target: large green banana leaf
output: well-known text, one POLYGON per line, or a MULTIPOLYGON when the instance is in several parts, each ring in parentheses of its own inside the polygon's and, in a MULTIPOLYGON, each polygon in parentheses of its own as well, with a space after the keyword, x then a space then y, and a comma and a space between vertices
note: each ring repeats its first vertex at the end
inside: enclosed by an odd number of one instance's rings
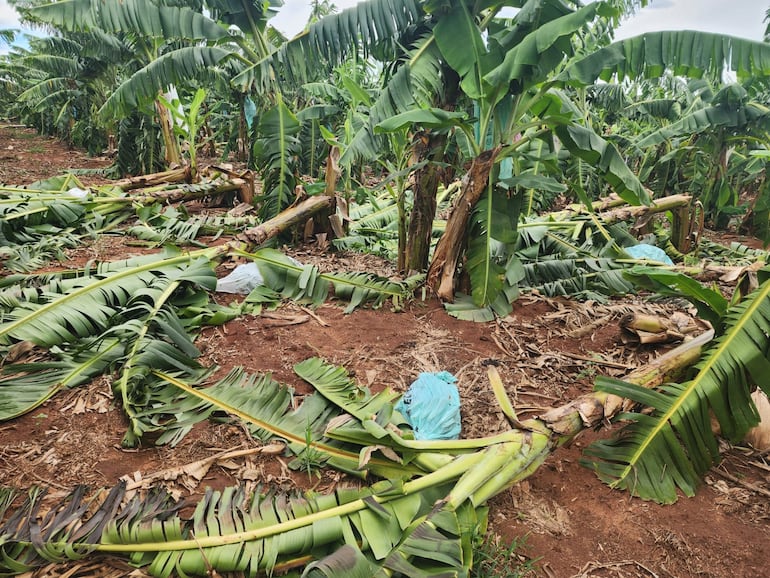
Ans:
POLYGON ((728 307, 728 301, 720 292, 705 287, 695 280, 683 274, 659 268, 638 266, 624 271, 624 276, 638 286, 661 295, 680 296, 689 300, 697 309, 700 317, 708 321, 720 332, 723 328, 723 320, 728 307))
POLYGON ((386 404, 393 403, 400 394, 388 388, 372 396, 368 390, 360 387, 348 374, 344 368, 327 364, 318 358, 310 358, 295 365, 294 371, 303 379, 312 385, 321 395, 341 409, 361 421, 370 419, 383 409, 386 404))
POLYGON ((201 13, 184 6, 172 6, 150 0, 123 0, 119 2, 104 2, 97 0, 61 0, 30 9, 30 14, 41 21, 69 30, 79 30, 86 31, 95 27, 110 33, 131 32, 148 37, 202 39, 219 39, 228 37, 227 31, 212 20, 201 13))
POLYGON ((670 383, 655 391, 615 380, 604 379, 597 381, 597 389, 632 399, 652 408, 652 414, 627 413, 618 417, 631 422, 615 440, 595 443, 586 450, 587 465, 595 469, 600 477, 615 487, 623 488, 641 497, 667 503, 675 502, 678 490, 689 496, 693 495, 702 475, 718 457, 718 447, 711 425, 711 415, 717 419, 722 435, 732 441, 740 441, 749 429, 758 423, 758 413, 750 397, 753 384, 769 391, 767 377, 770 373, 770 340, 770 280, 766 281, 739 305, 729 310, 726 316, 727 331, 705 352, 693 378, 681 384, 670 383))
POLYGON ((327 16, 310 26, 307 31, 297 36, 281 46, 276 52, 253 64, 233 79, 234 84, 244 89, 253 87, 262 92, 274 90, 276 79, 283 79, 294 84, 305 82, 319 70, 328 70, 340 64, 360 45, 367 52, 378 46, 383 50, 395 53, 399 36, 409 31, 424 16, 419 3, 415 0, 402 0, 396 3, 391 0, 369 0, 358 5, 327 16))
POLYGON ((479 307, 490 306, 500 316, 506 316, 510 311, 510 304, 516 296, 517 287, 515 282, 511 283, 507 271, 509 256, 504 247, 515 242, 520 202, 519 198, 510 198, 490 184, 477 204, 471 217, 473 221, 467 252, 466 266, 471 280, 473 302, 479 307))
POLYGON ((676 121, 640 138, 633 143, 637 146, 643 148, 657 145, 669 139, 684 135, 690 135, 714 129, 718 127, 737 129, 745 128, 749 125, 753 128, 768 127, 768 120, 770 116, 770 109, 760 103, 749 103, 738 108, 721 104, 697 110, 683 117, 676 121))
POLYGON ((105 372, 109 367, 123 355, 124 349, 120 341, 113 339, 84 340, 74 351, 64 351, 54 348, 51 352, 52 360, 4 365, 2 373, 4 377, 0 381, 0 421, 10 420, 34 409, 63 389, 78 386, 105 372))
POLYGON ((613 188, 620 197, 632 204, 645 204, 650 202, 648 194, 637 177, 631 170, 623 159, 616 147, 589 128, 573 124, 565 126, 559 126, 555 131, 561 141, 570 152, 581 159, 591 164, 594 168, 613 188))
MULTIPOLYGON (((51 291, 30 292, 36 299, 17 302, 15 307, 6 313, 4 323, 0 324, 0 344, 27 340, 44 347, 49 347, 100 334, 109 328, 113 319, 133 298, 138 297, 147 291, 178 279, 195 283, 208 289, 214 289, 216 281, 208 261, 204 258, 193 265, 194 258, 189 254, 164 259, 108 273, 82 277, 72 281, 70 290, 62 294, 51 291)), ((208 250, 213 256, 218 250, 208 250)))
MULTIPOLYGON (((506 50, 503 60, 484 76, 484 80, 494 86, 506 86, 513 82, 516 92, 522 92, 532 84, 543 82, 563 60, 565 56, 573 53, 572 40, 576 33, 587 26, 595 17, 597 13, 605 10, 607 6, 601 2, 594 2, 565 15, 561 15, 549 21, 540 20, 539 25, 521 39, 516 38, 516 43, 511 46, 503 46, 506 50)), ((503 38, 510 39, 507 33, 503 38)))
POLYGON ((232 55, 232 50, 218 46, 186 46, 162 55, 135 73, 118 87, 107 99, 98 113, 104 118, 119 116, 127 113, 153 100, 161 90, 165 90, 171 84, 183 84, 193 79, 216 78, 215 72, 225 58, 232 55))
POLYGON ((651 32, 619 41, 593 52, 587 56, 569 64, 557 77, 558 82, 584 86, 593 84, 596 79, 608 80, 616 78, 660 77, 665 70, 671 70, 673 74, 698 78, 705 74, 720 75, 727 70, 736 72, 739 78, 754 76, 765 76, 770 74, 770 46, 766 43, 706 32, 686 30, 651 32))
POLYGON ((302 143, 299 137, 301 126, 297 118, 280 97, 276 105, 261 115, 258 126, 257 135, 253 148, 255 164, 262 174, 264 191, 259 199, 261 203, 260 214, 264 220, 274 217, 294 201, 295 194, 294 189, 298 179, 296 161, 300 155, 302 143))
MULTIPOLYGON (((300 458, 293 464, 298 467, 304 464, 314 467, 326 464, 358 476, 365 476, 368 469, 384 477, 397 478, 409 477, 420 470, 416 467, 388 460, 376 458, 366 463, 366 469, 362 469, 361 448, 329 440, 325 436, 325 428, 328 421, 340 414, 341 410, 329 403, 319 393, 309 397, 295 410, 292 403, 293 391, 290 387, 277 383, 268 376, 247 375, 239 368, 235 368, 224 378, 208 388, 199 389, 167 373, 155 372, 156 376, 183 391, 189 396, 205 402, 215 411, 220 411, 239 418, 251 426, 254 435, 264 440, 275 438, 284 440, 293 454, 300 458)), ((337 376, 328 374, 326 368, 317 376, 317 369, 311 373, 316 383, 325 383, 330 380, 337 381, 337 376)), ((368 395, 363 398, 378 405, 387 401, 387 397, 376 397, 370 400, 368 395)))
POLYGON ((261 37, 269 19, 276 14, 276 9, 283 4, 282 0, 270 0, 266 2, 251 0, 236 2, 228 0, 207 0, 206 4, 215 19, 230 25, 238 26, 243 31, 251 35, 252 39, 256 40, 261 37))
POLYGON ((313 265, 300 265, 275 249, 265 248, 252 254, 240 252, 240 254, 255 261, 264 279, 264 286, 258 287, 247 297, 247 301, 260 302, 274 300, 278 294, 284 298, 296 300, 308 300, 317 306, 328 297, 329 286, 333 287, 335 297, 348 301, 347 314, 364 303, 369 303, 376 308, 390 298, 397 308, 403 300, 408 298, 424 279, 423 275, 418 274, 401 281, 393 281, 370 273, 354 272, 346 273, 342 272, 322 273, 313 265))
POLYGON ((398 572, 412 576, 466 575, 472 564, 474 535, 485 530, 487 510, 483 503, 541 464, 550 447, 548 435, 524 433, 515 441, 494 445, 478 452, 459 456, 437 470, 406 482, 383 481, 362 489, 340 488, 328 495, 307 494, 292 496, 272 492, 251 494, 233 487, 217 492, 208 490, 190 520, 182 520, 166 493, 155 492, 142 499, 137 496, 119 509, 126 488, 119 483, 100 504, 83 501, 83 487, 64 498, 60 516, 37 517, 44 493, 36 490, 14 513, 9 510, 15 496, 7 489, 0 493, 0 532, 1 568, 12 574, 31 570, 42 563, 80 557, 96 551, 130 555, 132 563, 145 567, 155 576, 202 575, 212 570, 219 572, 242 572, 251 577, 264 573, 281 573, 308 566, 306 576, 327 576, 334 567, 368 576, 381 576, 398 572), (38 539, 29 539, 32 528, 38 539))

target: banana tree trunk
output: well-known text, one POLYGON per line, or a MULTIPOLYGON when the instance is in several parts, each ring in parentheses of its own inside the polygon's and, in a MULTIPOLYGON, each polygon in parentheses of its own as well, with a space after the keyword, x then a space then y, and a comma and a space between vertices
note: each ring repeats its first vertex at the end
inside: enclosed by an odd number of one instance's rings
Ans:
POLYGON ((244 162, 248 162, 250 158, 251 142, 250 144, 251 129, 253 122, 257 122, 255 118, 247 119, 247 95, 242 92, 237 92, 238 106, 238 128, 237 151, 237 160, 244 162))
MULTIPOLYGON (((593 392, 579 397, 563 406, 551 409, 538 417, 537 421, 559 436, 565 441, 585 429, 592 428, 613 417, 621 411, 628 411, 634 403, 614 395, 601 392, 593 392)), ((708 330, 692 340, 686 342, 645 366, 638 369, 623 377, 624 381, 638 384, 652 389, 667 380, 675 379, 675 375, 697 362, 704 348, 714 338, 714 330, 708 330)))
POLYGON ((208 187, 203 187, 191 189, 189 188, 179 188, 145 192, 144 194, 132 196, 130 198, 132 202, 139 203, 150 204, 156 202, 175 202, 191 200, 234 191, 241 191, 246 183, 241 179, 232 179, 221 183, 212 189, 208 187))
POLYGON ((620 221, 639 219, 655 213, 680 210, 688 210, 693 196, 682 194, 675 194, 655 200, 651 205, 630 206, 623 200, 616 196, 612 195, 594 202, 590 211, 583 204, 574 204, 561 211, 548 213, 543 216, 553 221, 564 221, 579 215, 584 215, 593 212, 597 214, 604 224, 611 224, 620 221))
MULTIPOLYGON (((416 172, 413 206, 409 221, 405 247, 399 253, 399 268, 404 274, 413 271, 425 271, 428 267, 433 227, 436 211, 438 187, 443 175, 439 163, 445 160, 447 137, 445 133, 430 132, 426 142, 418 141, 415 147, 414 164, 426 158, 431 162, 416 172)), ((444 88, 443 99, 435 105, 447 111, 455 110, 457 100, 460 93, 460 77, 452 67, 445 66, 442 72, 444 76, 444 88)))
POLYGON ((322 211, 327 210, 332 206, 334 197, 322 196, 314 196, 286 209, 271 219, 258 226, 246 230, 237 238, 251 245, 259 246, 267 240, 277 235, 295 225, 302 223, 322 211))
POLYGON ((326 234, 329 240, 338 236, 344 236, 343 224, 341 220, 336 220, 336 229, 331 220, 334 216, 337 183, 341 175, 341 171, 338 164, 340 157, 340 149, 336 146, 330 146, 329 153, 327 159, 325 178, 325 188, 324 195, 331 200, 329 207, 320 210, 314 219, 315 223, 314 232, 326 234))
POLYGON ((430 162, 415 173, 415 180, 414 199, 408 229, 407 239, 403 257, 403 263, 399 263, 399 267, 402 272, 417 271, 423 271, 427 268, 431 243, 433 226, 437 205, 436 199, 441 177, 441 169, 437 163, 442 160, 447 138, 445 134, 432 133, 424 140, 419 140, 415 146, 414 161, 418 162, 424 158, 429 158, 430 162))
POLYGON ((455 203, 447 223, 445 231, 438 243, 427 276, 427 286, 433 290, 440 299, 449 302, 453 302, 454 292, 454 279, 457 266, 465 246, 468 221, 473 208, 480 198, 488 183, 490 174, 496 158, 500 151, 500 146, 493 149, 485 151, 473 160, 470 168, 463 179, 462 192, 455 203))
POLYGON ((128 191, 136 189, 154 186, 162 184, 183 182, 192 183, 192 175, 189 167, 181 167, 151 174, 127 178, 113 182, 113 185, 118 187, 124 191, 128 191))
POLYGON ((160 100, 156 100, 155 105, 164 142, 166 164, 169 166, 176 165, 181 165, 181 152, 177 141, 173 133, 173 126, 174 120, 169 110, 162 104, 160 100))
POLYGON ((616 208, 609 211, 603 212, 599 215, 604 223, 609 224, 634 219, 640 219, 652 214, 681 209, 689 210, 690 204, 692 198, 690 195, 678 194, 655 200, 650 206, 628 206, 616 208))

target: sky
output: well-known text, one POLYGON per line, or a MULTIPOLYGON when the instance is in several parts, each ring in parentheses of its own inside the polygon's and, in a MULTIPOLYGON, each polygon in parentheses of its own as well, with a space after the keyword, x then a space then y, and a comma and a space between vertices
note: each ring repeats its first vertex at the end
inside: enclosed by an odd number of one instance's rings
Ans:
MULTIPOLYGON (((626 38, 646 31, 688 29, 728 34, 754 40, 761 40, 765 29, 764 16, 770 5, 770 0, 651 0, 650 4, 624 23, 617 32, 617 39, 626 38)), ((284 0, 284 4, 271 24, 290 37, 300 31, 306 22, 309 14, 309 0, 284 0)), ((15 28, 19 26, 16 13, 6 0, 0 0, 0 29, 15 28)), ((357 0, 332 0, 339 9, 347 8, 356 4, 357 0)), ((0 53, 7 52, 7 47, 0 45, 0 53)))
MULTIPOLYGON (((765 13, 770 6, 770 0, 652 0, 647 6, 623 24, 617 33, 617 39, 633 36, 647 31, 689 29, 728 34, 754 40, 762 40, 765 28, 763 21, 765 13)), ((284 4, 279 13, 270 23, 287 35, 292 36, 303 28, 309 14, 309 0, 284 0, 284 4)), ((355 5, 358 0, 333 0, 338 9, 344 9, 355 5)))

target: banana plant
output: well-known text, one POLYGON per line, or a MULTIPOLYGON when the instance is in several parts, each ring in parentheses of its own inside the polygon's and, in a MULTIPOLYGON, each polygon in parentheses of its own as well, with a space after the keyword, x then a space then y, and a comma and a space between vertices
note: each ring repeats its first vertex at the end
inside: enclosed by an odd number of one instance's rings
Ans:
MULTIPOLYGON (((109 232, 121 233, 120 227, 136 216, 145 224, 144 228, 136 225, 127 229, 128 234, 136 233, 156 240, 169 240, 173 234, 175 239, 190 242, 201 231, 228 225, 228 219, 202 220, 186 221, 184 210, 165 209, 164 222, 165 234, 148 227, 147 222, 162 220, 158 213, 161 203, 202 197, 237 190, 238 184, 218 178, 196 184, 172 184, 146 188, 140 193, 128 194, 118 187, 111 185, 87 188, 72 174, 36 182, 24 187, 14 186, 0 187, 0 238, 4 244, 0 256, 6 266, 15 271, 30 271, 43 265, 51 258, 65 259, 62 248, 76 245, 86 239, 109 232)), ((230 228, 239 223, 229 220, 230 228)))
POLYGON ((193 181, 197 181, 197 153, 200 146, 198 139, 199 132, 205 121, 207 115, 200 112, 206 98, 206 91, 200 87, 194 94, 186 110, 180 111, 179 100, 170 101, 163 96, 159 96, 159 102, 170 112, 174 119, 173 130, 175 135, 188 145, 189 164, 192 174, 193 181))
MULTIPOLYGON (((48 518, 43 531, 45 558, 40 543, 28 541, 26 530, 44 494, 34 491, 13 517, 14 521, 0 525, 4 566, 14 573, 32 569, 41 563, 97 552, 128 553, 132 562, 159 576, 203 574, 208 572, 240 571, 252 577, 262 572, 295 572, 304 567, 304 576, 381 575, 397 572, 412 575, 434 575, 438 572, 467 573, 473 564, 473 541, 486 528, 487 500, 536 469, 550 451, 552 441, 546 431, 514 431, 489 439, 429 442, 412 440, 408 428, 397 436, 380 434, 404 423, 391 404, 397 395, 389 389, 375 395, 360 387, 341 369, 314 358, 298 364, 295 371, 318 390, 297 409, 289 412, 291 392, 265 376, 255 378, 236 371, 210 387, 196 388, 160 371, 152 372, 183 392, 244 421, 261 438, 281 437, 300 460, 311 449, 333 465, 362 474, 368 472, 389 474, 389 479, 358 489, 340 488, 328 495, 285 496, 271 492, 250 494, 239 488, 228 488, 221 492, 207 492, 190 520, 181 520, 167 494, 151 493, 146 500, 136 498, 124 504, 125 487, 118 484, 101 504, 85 502, 81 488, 67 498, 72 505, 65 530, 62 519, 48 518), (323 439, 339 430, 344 442, 323 439), (363 434, 352 438, 351 420, 363 434), (93 514, 88 522, 81 518, 87 507, 93 514), (368 447, 373 434, 379 440, 376 446, 368 447), (309 427, 314 434, 310 439, 302 432, 309 427)), ((0 508, 0 519, 5 519, 13 496, 6 492, 0 508)))
POLYGON ((153 369, 167 371, 190 384, 200 383, 213 369, 200 366, 193 340, 202 325, 223 323, 247 310, 257 312, 263 304, 292 299, 318 304, 327 299, 333 286, 335 298, 349 302, 348 312, 368 302, 377 306, 390 299, 396 307, 413 292, 422 279, 419 275, 399 283, 364 273, 320 273, 314 265, 300 266, 277 251, 268 248, 249 254, 238 240, 223 245, 182 254, 173 252, 149 255, 118 262, 106 262, 79 272, 9 277, 0 289, 0 349, 5 359, 0 380, 0 420, 11 419, 32 410, 64 388, 75 387, 102 373, 116 371, 113 390, 130 422, 124 443, 132 447, 150 432, 159 432, 158 443, 178 443, 195 422, 208 417, 199 401, 180 396, 178 388, 149 371, 153 369), (222 307, 212 302, 209 293, 217 287, 212 265, 229 254, 257 262, 265 282, 239 307, 222 307), (26 361, 28 352, 44 350, 43 361, 26 361))
POLYGON ((299 120, 278 95, 277 104, 261 115, 256 131, 256 137, 253 144, 253 162, 262 175, 264 183, 263 195, 254 200, 260 205, 260 214, 263 219, 274 217, 296 200, 295 188, 299 183, 299 162, 301 154, 302 144, 299 138, 301 127, 299 120))
MULTIPOLYGON (((398 42, 404 49, 371 112, 369 124, 360 131, 346 152, 349 158, 377 154, 376 126, 383 127, 389 118, 418 109, 435 112, 434 96, 456 79, 465 99, 475 105, 472 115, 479 119, 475 136, 468 138, 468 130, 457 130, 458 147, 467 151, 467 160, 479 159, 465 178, 476 185, 458 204, 457 225, 450 224, 439 242, 427 280, 443 299, 453 299, 455 270, 460 262, 469 214, 466 210, 509 169, 500 169, 511 157, 515 171, 527 170, 525 163, 516 163, 521 152, 541 138, 551 156, 557 151, 556 138, 574 159, 578 159, 629 201, 645 202, 646 193, 615 147, 596 134, 568 98, 569 91, 608 77, 611 71, 629 79, 664 71, 668 65, 686 66, 692 74, 715 73, 724 67, 761 73, 768 46, 739 39, 705 34, 704 40, 726 58, 707 59, 676 39, 702 38, 697 33, 666 32, 645 43, 639 38, 602 47, 608 29, 620 14, 644 3, 627 2, 594 3, 576 9, 545 0, 514 3, 521 10, 507 23, 497 23, 494 18, 506 2, 496 3, 484 10, 460 0, 448 3, 430 2, 405 3, 403 12, 394 15, 384 13, 380 2, 365 3, 324 19, 235 80, 265 91, 277 77, 289 83, 303 80, 316 68, 335 63, 355 49, 360 38, 365 50, 370 44, 390 47, 394 20, 398 19, 398 42), (593 41, 576 50, 571 40, 582 34, 593 41), (630 67, 623 64, 628 55, 640 55, 630 67), (654 49, 665 42, 666 50, 654 49)), ((492 266, 493 226, 476 221, 489 242, 477 245, 468 261, 477 265, 478 286, 475 297, 483 307, 501 297, 500 271, 492 266)), ((494 202, 506 203, 496 188, 489 189, 494 202)))
POLYGON ((99 105, 99 112, 104 118, 128 114, 154 101, 163 134, 167 162, 180 163, 180 150, 172 132, 174 123, 167 108, 162 105, 158 99, 171 85, 184 84, 187 80, 205 74, 201 66, 214 66, 233 50, 213 45, 218 42, 226 44, 237 40, 215 21, 191 7, 150 0, 133 0, 117 3, 105 3, 86 0, 67 0, 27 9, 25 13, 28 18, 71 32, 82 32, 94 29, 106 36, 116 35, 120 38, 129 33, 135 40, 124 47, 133 49, 128 64, 124 67, 120 85, 109 93, 99 105))
POLYGON ((643 131, 628 143, 631 149, 638 149, 645 155, 646 173, 657 177, 657 186, 667 193, 675 192, 676 188, 698 191, 698 196, 712 224, 723 227, 739 208, 741 191, 749 190, 758 191, 756 203, 758 210, 755 215, 759 233, 768 230, 761 208, 766 202, 764 191, 764 164, 751 153, 755 150, 761 154, 767 147, 769 130, 768 119, 768 102, 766 90, 753 86, 756 82, 750 81, 744 84, 732 83, 724 85, 713 94, 700 88, 701 94, 688 109, 656 130, 643 131))
POLYGON ((728 309, 722 319, 727 329, 703 355, 688 380, 681 383, 668 383, 655 390, 650 390, 617 380, 603 379, 597 381, 597 389, 631 399, 651 409, 651 413, 625 413, 618 417, 629 423, 614 440, 595 443, 586 450, 586 465, 596 470, 600 477, 613 487, 623 488, 640 497, 666 503, 676 502, 678 490, 688 496, 693 496, 701 477, 719 457, 718 444, 711 425, 712 415, 718 422, 722 436, 733 442, 741 441, 749 429, 758 423, 759 416, 749 394, 755 385, 768 392, 766 376, 769 370, 767 333, 770 328, 770 271, 765 267, 761 272, 761 286, 739 304, 728 309))
POLYGON ((21 112, 47 118, 48 133, 58 135, 72 145, 85 148, 91 154, 101 153, 107 143, 106 128, 94 114, 112 89, 119 62, 129 53, 123 42, 98 31, 88 33, 71 33, 65 36, 31 40, 29 54, 17 59, 17 63, 24 67, 26 89, 18 95, 17 108, 22 108, 21 112))

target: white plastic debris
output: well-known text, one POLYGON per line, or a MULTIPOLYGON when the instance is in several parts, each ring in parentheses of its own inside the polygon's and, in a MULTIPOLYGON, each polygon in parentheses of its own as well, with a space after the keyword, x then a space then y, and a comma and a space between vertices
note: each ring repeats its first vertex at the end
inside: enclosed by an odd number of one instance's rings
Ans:
POLYGON ((80 199, 84 199, 90 194, 88 190, 84 190, 78 187, 74 187, 67 190, 67 195, 80 199))
MULTIPOLYGON (((251 262, 236 266, 231 273, 217 281, 216 291, 220 292, 236 294, 249 294, 255 287, 263 285, 264 280, 255 262, 251 262)), ((301 267, 302 264, 289 256, 289 258, 294 264, 301 267)))
POLYGON ((263 284, 263 278, 255 262, 251 262, 246 264, 238 265, 231 273, 217 281, 216 291, 220 292, 238 294, 249 294, 254 288, 263 284))

